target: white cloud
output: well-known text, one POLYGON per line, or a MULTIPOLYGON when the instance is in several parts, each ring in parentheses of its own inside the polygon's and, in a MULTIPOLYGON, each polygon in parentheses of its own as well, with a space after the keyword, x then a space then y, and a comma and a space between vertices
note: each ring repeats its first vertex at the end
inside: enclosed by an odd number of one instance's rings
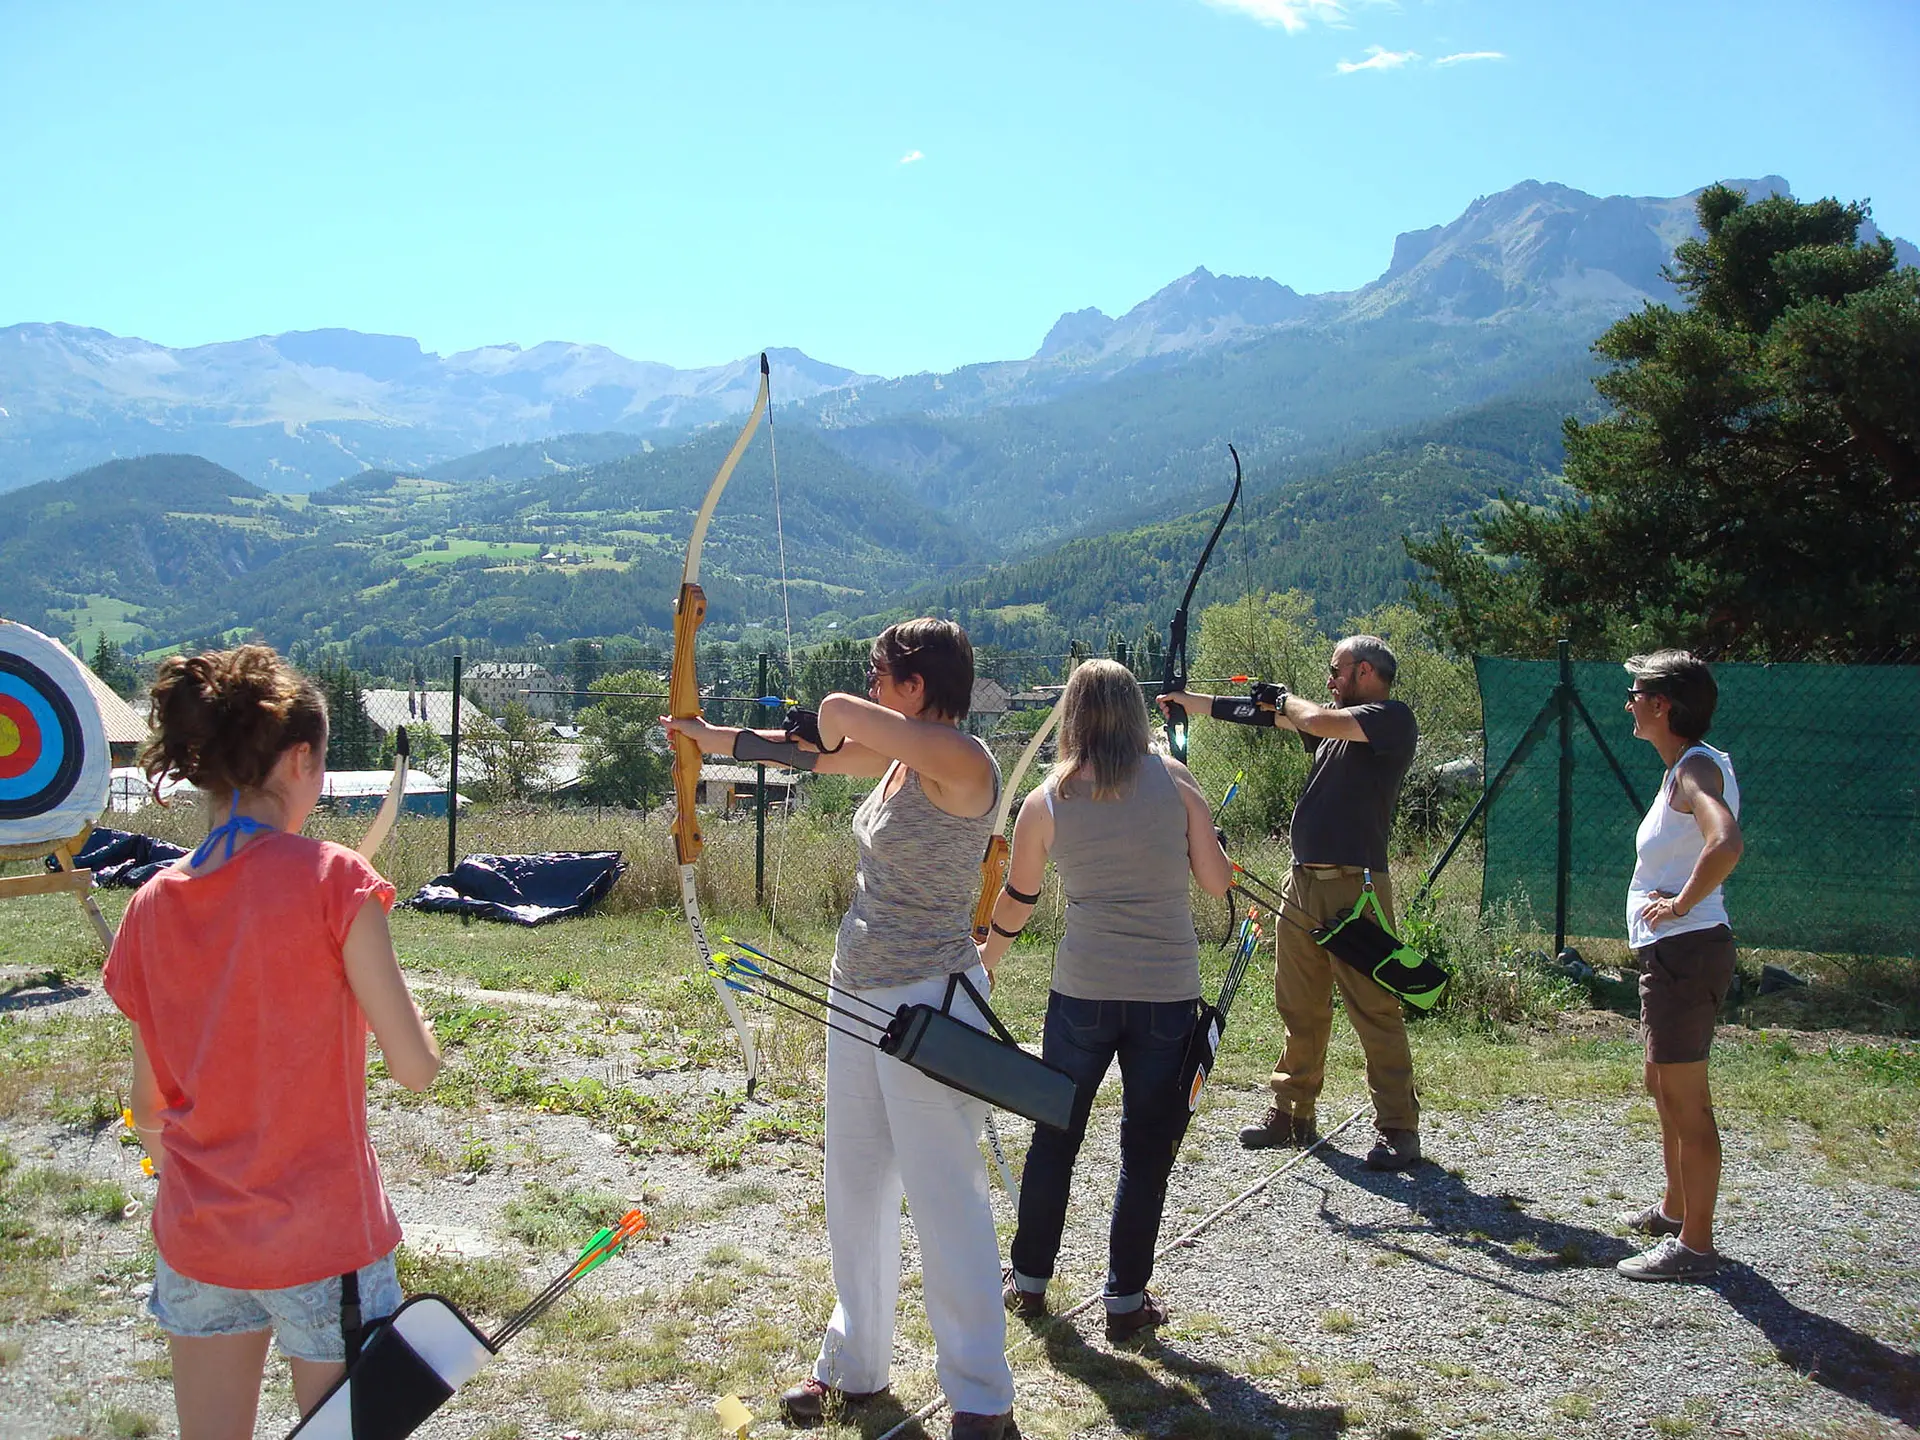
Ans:
POLYGON ((1432 63, 1437 67, 1446 67, 1469 62, 1495 60, 1503 60, 1508 58, 1504 52, 1492 51, 1473 51, 1456 53, 1438 58, 1432 63))
POLYGON ((1281 28, 1290 33, 1299 33, 1314 21, 1335 25, 1344 20, 1348 0, 1204 0, 1210 6, 1243 14, 1264 26, 1281 28))
POLYGON ((1336 71, 1340 74, 1348 74, 1366 71, 1382 71, 1396 69, 1420 58, 1415 51, 1390 51, 1379 45, 1367 46, 1367 58, 1360 61, 1343 60, 1336 63, 1336 71))
POLYGON ((898 163, 903 166, 919 162, 925 158, 923 152, 918 149, 914 149, 901 157, 898 163))

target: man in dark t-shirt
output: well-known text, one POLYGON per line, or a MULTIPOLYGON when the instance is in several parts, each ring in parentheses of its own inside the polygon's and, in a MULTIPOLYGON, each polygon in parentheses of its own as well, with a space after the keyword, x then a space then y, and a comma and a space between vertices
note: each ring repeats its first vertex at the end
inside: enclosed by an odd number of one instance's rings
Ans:
POLYGON ((1307 781, 1296 804, 1290 829, 1293 864, 1281 890, 1289 906, 1277 929, 1276 1004, 1287 1029, 1284 1051, 1270 1078, 1275 1101, 1261 1121, 1241 1129, 1239 1139, 1248 1149, 1311 1144, 1318 1136, 1315 1114, 1331 1031, 1333 987, 1337 984, 1365 1055, 1379 1138, 1365 1160, 1370 1169, 1408 1169, 1420 1159, 1417 1101, 1401 1000, 1349 965, 1337 962, 1304 929, 1351 912, 1369 879, 1391 924, 1393 911, 1387 849, 1400 788, 1415 752, 1419 727, 1409 707, 1389 696, 1398 665, 1390 648, 1380 638, 1362 634, 1341 641, 1332 654, 1327 685, 1334 703, 1322 706, 1282 690, 1271 707, 1243 699, 1183 693, 1160 697, 1163 710, 1177 704, 1190 713, 1297 731, 1312 756, 1307 781))

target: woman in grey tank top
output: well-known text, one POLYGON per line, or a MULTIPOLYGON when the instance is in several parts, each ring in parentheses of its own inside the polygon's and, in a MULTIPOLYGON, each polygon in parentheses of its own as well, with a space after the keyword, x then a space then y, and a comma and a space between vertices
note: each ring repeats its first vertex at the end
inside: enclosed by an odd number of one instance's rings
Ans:
MULTIPOLYGON (((900 1209, 903 1193, 913 1217, 922 1258, 925 1308, 936 1341, 938 1378, 954 1413, 952 1435, 987 1440, 1016 1435, 997 1264, 998 1247, 979 1138, 988 1107, 836 1029, 828 1030, 826 1085, 826 1207, 836 1301, 812 1375, 780 1397, 784 1417, 797 1426, 819 1425, 829 1413, 874 1399, 888 1388, 900 1275, 900 1209)), ((942 1003, 950 973, 967 972, 983 993, 988 981, 970 934, 979 864, 999 795, 999 771, 987 749, 958 728, 971 703, 973 652, 963 629, 945 620, 921 619, 890 627, 874 643, 868 669, 870 698, 829 694, 815 714, 796 714, 791 733, 739 731, 688 720, 669 723, 713 753, 880 780, 853 816, 859 856, 854 899, 836 938, 831 983, 889 1012, 913 1003, 942 1003)), ((972 1003, 957 995, 952 1012, 985 1028, 972 1003)))
POLYGON ((1069 1130, 1037 1126, 1022 1177, 1018 1226, 1002 1291, 1006 1306, 1027 1317, 1045 1314, 1045 1291, 1061 1244, 1072 1172, 1098 1086, 1116 1056, 1122 1073, 1121 1163, 1111 1224, 1105 1297, 1110 1338, 1120 1339, 1160 1323, 1165 1312, 1147 1290, 1174 1152, 1188 1113, 1178 1078, 1201 992, 1188 877, 1218 897, 1230 888, 1231 867, 1217 839, 1207 803, 1184 764, 1149 752, 1146 700, 1130 670, 1110 660, 1093 660, 1076 670, 1061 700, 1060 760, 1046 782, 1026 799, 1016 824, 1009 873, 981 959, 991 973, 1032 913, 1050 856, 1059 870, 1067 901, 1065 932, 1055 954, 1042 1057, 1074 1075, 1079 1091, 1069 1130))

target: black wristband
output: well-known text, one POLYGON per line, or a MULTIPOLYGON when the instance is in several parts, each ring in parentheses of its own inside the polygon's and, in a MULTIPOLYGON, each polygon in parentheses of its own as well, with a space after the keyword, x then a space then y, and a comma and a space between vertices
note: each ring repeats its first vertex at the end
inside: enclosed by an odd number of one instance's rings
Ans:
POLYGON ((837 745, 830 749, 825 746, 819 727, 819 719, 817 710, 797 707, 790 711, 783 721, 783 728, 790 740, 796 736, 814 746, 822 753, 835 753, 845 745, 845 738, 837 745))
POLYGON ((818 756, 813 752, 804 749, 794 740, 771 741, 752 730, 740 730, 736 736, 732 752, 733 758, 761 763, 770 763, 801 771, 813 772, 818 756))
POLYGON ((1020 903, 1030 905, 1035 905, 1040 897, 1038 892, 1031 894, 1025 894, 1016 890, 1009 882, 1003 885, 1003 890, 1006 895, 1020 903))
POLYGON ((990 928, 993 933, 1010 940, 1015 939, 1024 931, 1025 925, 1015 930, 1008 930, 1000 926, 997 921, 991 923, 990 928))
POLYGON ((1213 698, 1209 713, 1211 718, 1249 726, 1263 726, 1271 723, 1268 717, 1273 712, 1263 709, 1253 697, 1220 696, 1213 698))

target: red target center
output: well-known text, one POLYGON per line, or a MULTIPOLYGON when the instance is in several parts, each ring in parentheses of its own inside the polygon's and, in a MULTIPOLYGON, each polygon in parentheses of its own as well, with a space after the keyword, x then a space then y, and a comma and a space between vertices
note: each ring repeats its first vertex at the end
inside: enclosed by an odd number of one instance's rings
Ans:
POLYGON ((0 694, 0 780, 13 779, 23 775, 37 763, 42 753, 42 739, 39 725, 27 707, 12 695, 0 694))

